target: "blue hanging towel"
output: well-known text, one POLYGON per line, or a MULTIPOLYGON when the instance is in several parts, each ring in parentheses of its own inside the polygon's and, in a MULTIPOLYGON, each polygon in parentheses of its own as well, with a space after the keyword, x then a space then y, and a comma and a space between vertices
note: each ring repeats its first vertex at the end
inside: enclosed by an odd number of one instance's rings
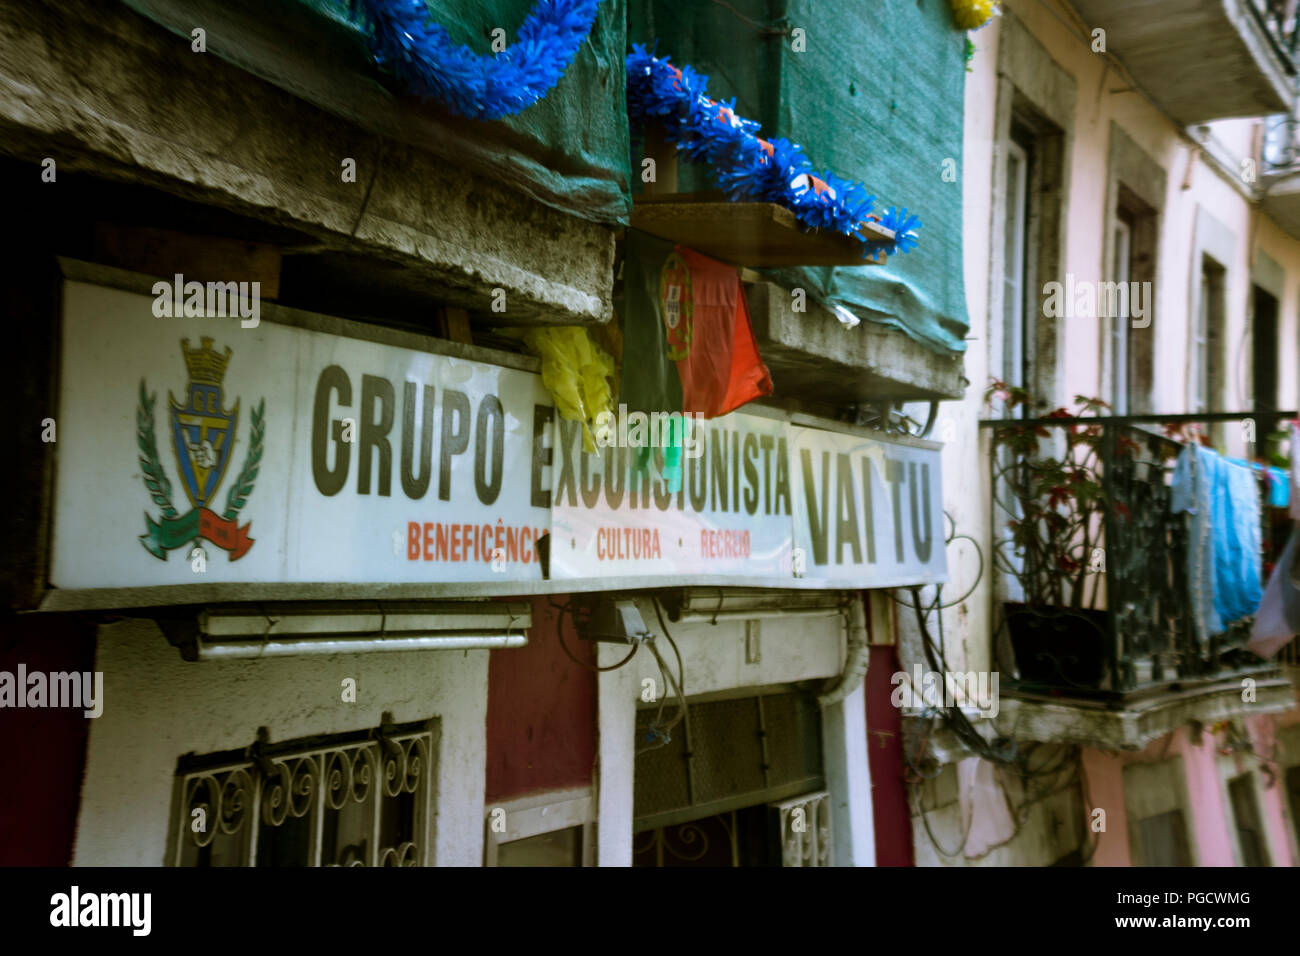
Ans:
POLYGON ((1186 445, 1177 460, 1171 487, 1171 508, 1173 513, 1188 513, 1187 577, 1192 605, 1194 625, 1198 642, 1204 648, 1210 635, 1221 633, 1224 628, 1215 606, 1212 524, 1213 499, 1212 490, 1219 463, 1217 454, 1199 445, 1186 445))
POLYGON ((1216 579, 1215 597, 1216 607, 1224 623, 1235 622, 1254 614, 1262 598, 1261 562, 1262 544, 1262 520, 1259 487, 1253 469, 1223 460, 1216 498, 1222 501, 1222 513, 1216 507, 1214 534, 1216 579))
POLYGON ((1210 448, 1188 445, 1179 456, 1173 477, 1171 505, 1175 513, 1184 512, 1190 514, 1187 568, 1197 635, 1201 642, 1225 630, 1227 625, 1254 614, 1262 597, 1260 556, 1262 543, 1260 495, 1252 464, 1222 458, 1210 448))
POLYGON ((1287 470, 1276 466, 1269 466, 1268 470, 1269 478, 1269 506, 1277 508, 1288 508, 1290 503, 1290 477, 1287 470))
POLYGON ((1225 458, 1228 462, 1250 468, 1257 473, 1264 473, 1268 484, 1268 503, 1270 507, 1281 508, 1289 508, 1290 498, 1290 477, 1287 470, 1274 466, 1265 466, 1257 462, 1250 462, 1242 459, 1232 458, 1225 458))

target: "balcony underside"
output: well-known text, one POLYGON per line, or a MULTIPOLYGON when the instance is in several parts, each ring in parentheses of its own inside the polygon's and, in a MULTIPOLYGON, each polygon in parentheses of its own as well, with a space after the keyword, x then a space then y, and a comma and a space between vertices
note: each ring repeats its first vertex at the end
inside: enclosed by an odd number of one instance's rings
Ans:
POLYGON ((1264 196, 1262 202, 1263 211, 1285 232, 1293 238, 1300 239, 1300 170, 1295 170, 1264 181, 1264 196))
MULTIPOLYGON (((1176 730, 1195 722, 1207 727, 1220 721, 1285 712, 1297 708, 1294 683, 1275 674, 1256 678, 1253 702, 1243 701, 1243 686, 1239 676, 1193 687, 1171 688, 1114 706, 1060 697, 1029 697, 1005 687, 1001 694, 999 711, 994 719, 984 719, 974 709, 966 714, 978 734, 990 742, 1005 736, 1017 741, 1079 746, 1111 751, 1137 751, 1176 730)), ((973 755, 969 747, 945 725, 934 726, 933 719, 904 715, 905 736, 926 735, 931 756, 941 764, 956 763, 973 755)))
MULTIPOLYGON (((54 157, 61 186, 80 173, 204 209, 205 218, 172 212, 162 200, 139 222, 140 209, 129 206, 134 223, 244 239, 282 244, 286 268, 300 287, 328 289, 316 299, 296 300, 314 310, 371 317, 380 294, 398 300, 416 327, 425 322, 431 297, 493 318, 494 295, 505 292, 508 318, 515 324, 602 325, 612 317, 614 235, 610 227, 562 212, 505 186, 459 159, 377 137, 374 130, 317 108, 215 56, 192 54, 189 45, 120 4, 41 4, 27 0, 0 8, 0 156, 35 165, 54 157), (344 178, 343 157, 357 159, 355 182, 344 178), (142 78, 166 76, 167 96, 142 78)), ((222 11, 246 21, 257 16, 243 6, 222 11)))
POLYGON ((1293 72, 1284 55, 1245 3, 1233 0, 1074 0, 1075 8, 1091 29, 1105 29, 1107 51, 1118 57, 1147 94, 1180 123, 1190 125, 1223 118, 1255 116, 1289 111, 1292 100, 1291 85, 1293 72))
POLYGON ((857 403, 960 399, 966 387, 961 355, 942 355, 920 344, 899 330, 868 322, 847 329, 830 311, 809 300, 806 313, 793 311, 789 292, 770 282, 761 281, 746 285, 747 299, 760 352, 773 377, 775 398, 840 406, 857 403))
POLYGON ((1207 725, 1231 718, 1285 712, 1297 706, 1294 686, 1287 679, 1273 673, 1253 677, 1254 701, 1243 701, 1245 678, 1238 674, 1191 687, 1186 681, 1158 694, 1127 697, 1119 704, 1022 694, 1010 688, 1003 693, 997 722, 1001 728, 1015 727, 1013 737, 1022 740, 1065 743, 1110 750, 1137 750, 1194 720, 1207 725))

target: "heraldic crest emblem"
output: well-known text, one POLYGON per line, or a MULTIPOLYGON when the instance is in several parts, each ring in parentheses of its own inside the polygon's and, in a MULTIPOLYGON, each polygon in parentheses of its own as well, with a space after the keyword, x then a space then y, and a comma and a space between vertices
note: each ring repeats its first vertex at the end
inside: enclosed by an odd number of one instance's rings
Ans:
POLYGON ((192 509, 182 515, 171 503, 172 484, 163 469, 156 446, 154 412, 156 394, 150 395, 142 378, 137 413, 137 438, 144 483, 154 504, 162 509, 158 520, 145 513, 146 533, 140 536, 141 544, 154 556, 166 561, 169 551, 206 540, 228 552, 232 561, 241 558, 255 542, 248 536, 251 524, 238 525, 238 518, 256 481, 265 438, 264 399, 252 410, 249 445, 244 462, 226 496, 224 511, 219 515, 211 509, 233 453, 240 410, 238 400, 230 411, 225 408, 222 382, 233 351, 227 346, 223 355, 212 348, 213 338, 202 336, 199 349, 191 349, 188 338, 180 342, 189 380, 181 402, 169 393, 171 435, 178 474, 192 509))

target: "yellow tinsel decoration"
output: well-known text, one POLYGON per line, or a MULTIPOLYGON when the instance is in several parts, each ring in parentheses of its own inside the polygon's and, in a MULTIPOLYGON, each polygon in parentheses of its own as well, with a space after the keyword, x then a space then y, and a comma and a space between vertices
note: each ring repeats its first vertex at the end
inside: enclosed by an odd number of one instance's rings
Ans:
POLYGON ((998 5, 997 0, 951 0, 951 4, 955 18, 959 27, 965 30, 977 29, 985 25, 992 17, 998 13, 998 5))
POLYGON ((614 359, 593 340, 584 327, 546 327, 519 333, 528 349, 542 358, 542 381, 552 398, 561 417, 582 424, 584 451, 594 453, 597 449, 595 434, 601 413, 606 412, 613 417, 612 397, 609 381, 615 374, 614 359))

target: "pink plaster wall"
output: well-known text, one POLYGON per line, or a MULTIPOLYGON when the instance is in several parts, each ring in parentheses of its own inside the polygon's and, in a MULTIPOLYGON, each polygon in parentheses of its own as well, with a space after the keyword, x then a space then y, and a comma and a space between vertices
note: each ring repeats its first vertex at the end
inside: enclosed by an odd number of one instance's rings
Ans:
MULTIPOLYGON (((1219 740, 1206 729, 1197 745, 1187 729, 1180 729, 1133 754, 1084 749, 1082 759, 1089 810, 1099 807, 1106 810, 1106 831, 1102 833, 1091 864, 1097 866, 1132 866, 1123 778, 1123 767, 1137 763, 1160 762, 1181 756, 1191 813, 1190 827, 1195 861, 1199 866, 1236 866, 1235 842, 1226 795, 1226 781, 1219 776, 1219 740)), ((1276 866, 1298 866, 1290 831, 1291 822, 1285 808, 1286 795, 1280 767, 1277 784, 1262 791, 1260 804, 1271 862, 1276 866)), ((1280 715, 1246 718, 1245 725, 1256 754, 1270 755, 1278 730, 1300 722, 1300 709, 1280 715)), ((1247 754, 1236 754, 1234 774, 1253 771, 1267 779, 1262 762, 1247 754)))
MULTIPOLYGON (((1290 834, 1293 824, 1286 809, 1285 766, 1277 766, 1277 784, 1263 791, 1261 810, 1270 838, 1269 846, 1272 861, 1275 866, 1300 866, 1296 853, 1296 845, 1290 834)), ((1284 728, 1300 723, 1300 710, 1293 710, 1276 717, 1264 717, 1248 719, 1247 724, 1255 752, 1266 755, 1272 753, 1277 734, 1284 728)))

